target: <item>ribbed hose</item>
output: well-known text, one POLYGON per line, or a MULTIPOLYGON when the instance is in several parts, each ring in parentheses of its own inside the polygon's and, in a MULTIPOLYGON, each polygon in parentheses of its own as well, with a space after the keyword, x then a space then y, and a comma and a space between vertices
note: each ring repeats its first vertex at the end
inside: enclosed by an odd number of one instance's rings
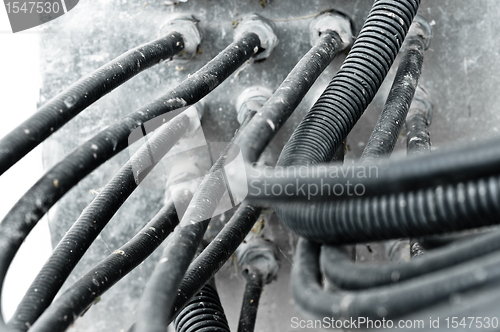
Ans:
POLYGON ((379 265, 355 264, 347 258, 343 248, 329 246, 324 246, 321 255, 321 266, 325 274, 336 286, 346 290, 358 290, 387 285, 395 284, 437 272, 444 274, 447 272, 438 272, 448 268, 471 261, 477 258, 500 251, 499 237, 500 231, 496 230, 490 233, 481 235, 471 239, 466 239, 461 242, 454 242, 443 247, 428 252, 423 256, 409 262, 392 263, 379 265))
MULTIPOLYGON (((29 330, 34 331, 61 332, 67 330, 83 312, 93 304, 95 300, 103 294, 142 262, 161 244, 177 225, 179 221, 173 201, 171 199, 138 234, 89 271, 52 303, 29 330)), ((184 190, 177 196, 184 201, 189 201, 193 194, 188 190, 184 190)))
POLYGON ((260 297, 263 289, 263 281, 261 277, 257 275, 253 275, 248 277, 243 298, 238 327, 238 332, 252 332, 254 331, 260 297))
MULTIPOLYGON (((373 319, 391 319, 449 299, 450 294, 463 292, 475 289, 489 282, 494 282, 500 278, 500 270, 497 266, 500 262, 500 256, 494 252, 466 263, 443 269, 443 273, 431 273, 423 277, 393 285, 378 287, 369 290, 352 292, 346 291, 332 293, 324 290, 319 266, 320 245, 300 238, 297 248, 292 271, 292 292, 296 303, 302 311, 316 318, 333 317, 337 319, 346 319, 362 317, 373 319)), ((348 253, 344 253, 344 260, 353 265, 348 253)), ((327 279, 335 290, 337 286, 333 280, 327 279)))
MULTIPOLYGON (((181 114, 157 130, 151 138, 131 158, 110 181, 82 213, 78 219, 64 236, 38 274, 20 303, 8 326, 19 331, 26 331, 50 304, 75 266, 102 230, 120 207, 138 186, 135 178, 133 165, 156 165, 161 159, 187 131, 190 121, 186 115, 181 114)), ((153 167, 142 170, 142 174, 147 175, 153 167)))
POLYGON ((134 76, 148 68, 162 61, 170 58, 184 49, 184 42, 180 33, 173 32, 168 35, 128 51, 120 56, 79 80, 50 100, 38 109, 36 113, 0 140, 0 176, 13 165, 39 144, 90 105, 134 76))
POLYGON ((1 288, 8 268, 18 249, 26 237, 36 224, 50 208, 68 191, 93 170, 128 146, 128 139, 133 130, 145 122, 155 117, 188 105, 194 104, 214 89, 254 54, 254 50, 260 43, 258 36, 252 33, 248 33, 242 38, 234 42, 202 68, 164 96, 135 111, 116 124, 110 126, 79 147, 45 174, 14 206, 0 224, 0 280, 1 288))
POLYGON ((305 117, 286 144, 280 157, 278 164, 283 166, 294 165, 304 165, 330 161, 355 124, 374 97, 396 57, 419 6, 421 0, 381 0, 375 2, 349 54, 338 72, 310 111, 305 117))
MULTIPOLYGON (((404 192, 399 194, 385 195, 368 198, 360 198, 329 203, 321 203, 315 204, 315 208, 299 209, 290 208, 287 216, 292 220, 300 220, 302 223, 294 223, 292 229, 300 235, 315 241, 333 244, 341 244, 392 239, 396 238, 421 236, 480 227, 499 223, 500 213, 500 175, 488 178, 454 184, 448 184, 428 189, 404 192)), ((293 206, 284 205, 284 208, 293 206)))
MULTIPOLYGON (((278 161, 278 166, 303 165, 315 164, 330 161, 373 98, 378 90, 397 55, 420 4, 420 0, 403 1, 399 0, 385 0, 375 2, 349 54, 338 72, 315 104, 299 125, 285 146, 278 161)), ((303 229, 319 229, 313 225, 309 226, 309 219, 298 219, 309 213, 317 213, 319 209, 313 209, 303 206, 293 208, 276 205, 275 209, 281 221, 292 230, 302 236, 307 236, 303 229)), ((323 241, 330 238, 325 233, 318 237, 308 236, 316 240, 323 241)), ((331 221, 322 215, 320 219, 326 222, 331 221)))
MULTIPOLYGON (((338 34, 331 32, 327 32, 322 35, 320 42, 311 49, 298 63, 273 95, 241 131, 242 134, 235 138, 235 143, 239 146, 246 161, 255 162, 265 147, 296 107, 320 74, 338 53, 339 47, 338 34), (274 127, 270 126, 268 121, 272 122, 274 127)), ((178 292, 171 316, 174 317, 180 309, 186 305, 187 301, 199 291, 207 281, 211 279, 215 274, 232 255, 256 222, 261 210, 262 209, 252 205, 242 204, 234 215, 217 236, 193 262, 187 271, 178 292)))
POLYGON ((215 283, 212 279, 209 283, 205 285, 201 291, 197 294, 181 312, 175 321, 175 326, 176 332, 229 332, 230 330, 217 291, 215 287, 215 283))
POLYGON ((347 180, 352 186, 363 185, 365 190, 363 197, 371 197, 436 187, 446 183, 457 183, 498 176, 500 165, 500 139, 496 138, 491 140, 487 140, 438 150, 430 154, 406 157, 396 157, 379 161, 372 165, 367 165, 363 163, 355 163, 345 166, 334 163, 314 166, 301 166, 279 167, 272 169, 254 166, 247 175, 247 182, 250 182, 248 199, 266 202, 302 202, 306 200, 317 201, 329 201, 355 197, 346 193, 337 193, 334 197, 330 194, 308 196, 307 190, 295 190, 300 187, 329 185, 331 187, 338 184, 344 184, 347 180), (279 186, 284 187, 289 184, 293 187, 294 195, 284 192, 271 195, 265 191, 265 187, 279 186), (360 175, 361 170, 366 173, 360 175))

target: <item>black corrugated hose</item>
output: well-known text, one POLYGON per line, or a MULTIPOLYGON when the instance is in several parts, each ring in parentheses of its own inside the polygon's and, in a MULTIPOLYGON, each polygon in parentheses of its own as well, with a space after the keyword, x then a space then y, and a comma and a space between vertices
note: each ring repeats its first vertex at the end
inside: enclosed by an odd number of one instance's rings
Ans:
MULTIPOLYGON (((442 269, 443 273, 429 273, 419 278, 395 284, 376 287, 363 291, 350 291, 332 292, 324 291, 319 261, 320 245, 301 238, 298 245, 292 270, 292 290, 296 303, 305 313, 317 318, 334 317, 338 320, 362 317, 373 319, 389 319, 413 312, 441 301, 447 301, 451 294, 470 290, 498 280, 500 276, 500 270, 498 266, 500 259, 498 252, 493 252, 464 263, 442 269)), ((351 263, 350 270, 353 264, 349 254, 338 249, 336 253, 337 262, 342 261, 342 268, 351 263)), ((326 274, 327 279, 331 284, 333 288, 338 290, 338 285, 326 274)), ((392 274, 391 279, 398 279, 397 274, 392 274)), ((415 259, 415 264, 422 259, 415 259)), ((498 231, 495 235, 498 242, 498 231)), ((485 241, 481 241, 482 246, 485 241)))
MULTIPOLYGON (((342 249, 334 246, 324 246, 321 258, 321 264, 328 279, 341 289, 350 290, 359 290, 394 284, 431 274, 438 274, 441 270, 445 271, 450 268, 499 251, 500 247, 498 241, 500 233, 497 229, 488 234, 481 235, 458 242, 454 242, 443 247, 429 251, 423 256, 409 262, 395 263, 377 266, 364 264, 356 264, 348 260, 342 249)), ((471 269, 470 273, 477 273, 471 269)), ((448 274, 443 271, 442 275, 448 274)))
POLYGON ((175 326, 176 332, 230 332, 229 326, 216 289, 214 279, 211 279, 195 297, 191 299, 189 303, 180 313, 175 322, 175 326))
POLYGON ((254 49, 260 45, 258 35, 249 33, 234 42, 202 68, 168 93, 145 106, 133 112, 119 122, 110 126, 79 147, 45 174, 17 203, 9 212, 0 224, 0 280, 0 288, 3 282, 8 268, 15 254, 26 237, 43 215, 67 192, 82 179, 100 165, 127 147, 129 143, 128 139, 132 131, 145 122, 153 118, 188 105, 194 104, 214 89, 254 54, 254 49))
POLYGON ((36 113, 0 140, 0 176, 13 165, 39 144, 90 105, 128 80, 141 72, 162 61, 172 57, 184 49, 184 42, 180 33, 174 32, 160 38, 130 50, 86 76, 82 78, 61 92, 38 109, 36 113))
MULTIPOLYGON (((30 286, 9 323, 7 327, 22 331, 27 331, 50 304, 75 266, 102 230, 120 207, 139 185, 134 173, 138 171, 133 165, 156 165, 161 159, 176 143, 186 132, 190 123, 188 116, 180 114, 157 130, 153 135, 131 158, 117 173, 82 213, 78 219, 60 241, 47 261, 30 286)), ((152 166, 140 170, 145 177, 151 170, 152 166)))
MULTIPOLYGON (((295 190, 300 187, 328 185, 332 187, 338 184, 344 184, 347 180, 353 186, 364 185, 364 197, 371 198, 379 196, 438 187, 448 184, 455 184, 480 179, 491 180, 497 177, 500 166, 500 138, 495 138, 479 142, 467 143, 445 149, 436 150, 431 154, 416 155, 402 158, 396 156, 390 160, 385 159, 369 165, 362 163, 354 163, 344 166, 335 163, 309 166, 294 166, 272 169, 256 166, 251 169, 247 176, 250 183, 248 199, 253 201, 272 202, 299 202, 308 200, 316 202, 338 200, 346 198, 355 198, 354 195, 349 196, 347 191, 333 193, 327 191, 322 195, 308 195, 307 190, 295 190), (284 191, 269 195, 269 188, 266 193, 265 187, 280 186, 284 188, 288 183, 293 190, 293 195, 284 191), (358 170, 366 173, 359 175, 358 170)), ((483 200, 482 204, 495 203, 494 199, 490 202, 483 200)), ((483 195, 484 191, 478 191, 483 195)))
MULTIPOLYGON (((402 44, 419 7, 420 1, 385 0, 375 2, 349 54, 338 72, 315 104, 294 132, 282 151, 278 162, 278 166, 303 165, 316 164, 330 161, 373 98, 380 87, 402 44)), ((321 205, 313 209, 305 205, 295 208, 280 206, 275 207, 277 214, 285 225, 298 234, 319 241, 331 241, 330 232, 326 231, 324 226, 316 224, 331 222, 332 218, 325 218, 323 213, 331 213, 327 206, 321 205)))
MULTIPOLYGON (((32 331, 62 332, 69 328, 79 316, 87 310, 94 302, 98 298, 148 257, 168 236, 179 222, 173 200, 168 200, 165 205, 138 234, 89 271, 52 303, 36 321, 30 329, 32 331)), ((176 196, 183 201, 189 202, 192 196, 190 190, 183 190, 176 196)))
POLYGON ((381 0, 375 2, 352 48, 338 73, 334 77, 318 100, 296 129, 285 146, 279 160, 279 165, 304 165, 314 163, 329 162, 375 95, 396 57, 420 4, 420 0, 381 0))
MULTIPOLYGON (((323 34, 319 41, 298 63, 273 95, 253 117, 244 128, 240 129, 239 133, 235 138, 235 143, 241 148, 241 152, 247 162, 255 162, 269 142, 300 102, 317 78, 339 52, 348 45, 342 45, 337 33, 328 31, 323 34), (273 127, 269 125, 269 121, 273 122, 273 127)), ((186 305, 187 301, 199 291, 207 281, 211 279, 215 274, 230 257, 251 229, 260 214, 261 208, 243 202, 235 214, 217 236, 193 262, 189 267, 181 284, 167 323, 186 305)))
MULTIPOLYGON (((283 204, 283 209, 288 208, 288 219, 296 221, 294 230, 301 235, 317 241, 334 244, 351 243, 407 237, 413 237, 498 224, 500 215, 500 205, 497 200, 500 195, 500 177, 496 175, 480 177, 475 180, 463 181, 452 179, 453 182, 442 184, 446 177, 457 175, 474 177, 477 170, 472 169, 470 173, 450 173, 429 183, 423 182, 402 192, 390 186, 407 185, 391 179, 384 182, 381 177, 372 182, 366 181, 366 197, 353 196, 350 200, 332 196, 310 196, 315 200, 338 198, 335 202, 314 204, 316 208, 294 209, 294 204, 283 204), (368 182, 370 187, 372 198, 368 193, 368 182), (380 195, 373 195, 379 190, 380 195), (429 186, 420 190, 421 186, 429 186), (432 182, 439 182, 432 186, 432 182)), ((320 176, 317 181, 310 181, 316 179, 304 177, 297 187, 305 182, 305 188, 312 183, 318 188, 322 185, 327 185, 331 188, 338 183, 338 179, 331 180, 320 176), (319 183, 321 179, 325 180, 323 184, 319 183)), ((296 177, 282 177, 276 181, 266 178, 269 187, 286 182, 294 184, 296 177)), ((474 153, 467 151, 467 161, 472 161, 474 153)), ((318 168, 311 168, 309 174, 318 174, 318 168)), ((462 155, 449 161, 463 161, 462 155)), ((418 174, 414 173, 414 180, 418 179, 418 174)), ((418 160, 409 157, 409 162, 418 160)), ((424 170, 422 176, 427 178, 424 170)), ((267 195, 269 202, 272 196, 267 195)), ((289 201, 296 197, 288 197, 289 201)), ((460 164, 456 163, 451 169, 460 164)), ((285 195, 279 199, 285 199, 285 195)))

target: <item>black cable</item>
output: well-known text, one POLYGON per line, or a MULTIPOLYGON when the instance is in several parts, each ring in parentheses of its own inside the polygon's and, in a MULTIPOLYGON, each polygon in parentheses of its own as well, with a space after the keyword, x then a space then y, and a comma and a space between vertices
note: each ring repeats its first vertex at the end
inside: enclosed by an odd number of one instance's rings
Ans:
MULTIPOLYGON (((425 256, 408 263, 390 264, 379 266, 356 264, 352 261, 350 253, 344 248, 329 246, 323 246, 321 262, 329 287, 337 291, 356 290, 357 292, 334 294, 322 288, 320 283, 321 277, 316 270, 316 276, 300 272, 305 266, 299 266, 295 272, 302 277, 294 278, 293 281, 317 283, 307 291, 301 290, 299 285, 293 285, 295 295, 299 300, 299 306, 304 310, 309 310, 318 317, 327 312, 326 308, 335 308, 343 304, 344 318, 354 317, 391 318, 417 310, 424 306, 434 304, 446 299, 451 295, 481 287, 485 284, 498 278, 497 272, 492 272, 490 259, 495 257, 495 252, 500 248, 496 240, 500 235, 498 231, 487 236, 479 236, 468 241, 460 243, 429 253, 425 256), (307 295, 311 296, 311 292, 319 293, 323 291, 321 304, 324 309, 312 308, 311 300, 306 300, 307 295), (353 314, 347 314, 350 305, 353 314), (482 272, 488 275, 483 278, 482 272), (305 295, 300 292, 310 292, 305 295), (484 266, 490 266, 484 270, 484 266), (309 277, 309 281, 303 279, 309 277)), ((417 151, 420 155, 429 148, 430 144, 427 128, 428 107, 418 107, 422 100, 417 100, 417 108, 413 104, 410 116, 419 115, 421 126, 418 130, 410 132, 408 138, 409 143, 417 135, 420 144, 409 146, 409 154, 417 151)), ((319 255, 319 246, 305 244, 304 247, 310 260, 319 255)), ((339 312, 329 312, 324 317, 339 316, 339 312)), ((387 139, 379 141, 383 145, 388 144, 387 139)))
MULTIPOLYGON (((173 200, 168 200, 165 205, 138 234, 89 271, 76 282, 50 305, 29 330, 38 331, 62 332, 69 328, 79 316, 87 310, 94 302, 98 298, 147 258, 168 236, 179 222, 173 200)), ((183 201, 189 201, 192 195, 189 190, 183 190, 176 196, 183 201)))
POLYGON ((90 105, 128 80, 139 73, 164 60, 171 58, 184 49, 184 43, 181 33, 173 32, 165 36, 128 51, 79 80, 50 100, 38 109, 36 113, 0 140, 0 175, 2 174, 34 148, 78 114, 90 105))
POLYGON ((175 322, 175 326, 176 332, 193 332, 197 331, 202 332, 229 332, 229 326, 222 307, 221 302, 216 289, 214 280, 213 279, 203 287, 203 288, 189 303, 180 313, 175 322))
MULTIPOLYGON (((168 324, 172 321, 181 310, 187 305, 189 300, 197 294, 203 287, 206 283, 210 281, 224 264, 230 259, 237 248, 251 230, 260 214, 262 208, 242 203, 233 216, 227 223, 215 238, 206 248, 190 265, 179 288, 170 314, 168 324)), ((134 324, 129 331, 137 331, 134 324)))
POLYGON ((416 90, 419 78, 421 73, 425 47, 425 41, 421 36, 409 34, 405 40, 405 44, 402 49, 401 61, 388 97, 383 110, 363 152, 360 160, 368 163, 373 160, 388 156, 392 153, 406 118, 416 90))
MULTIPOLYGON (((399 283, 394 285, 378 287, 363 291, 354 292, 354 291, 331 292, 324 289, 319 266, 320 245, 301 238, 298 244, 292 272, 292 292, 296 303, 302 311, 320 319, 327 317, 334 317, 338 320, 362 317, 373 319, 391 319, 449 299, 450 294, 470 291, 500 278, 500 270, 497 266, 500 262, 500 257, 496 251, 463 264, 443 269, 441 273, 430 273, 420 278, 399 283)), ((355 265, 351 260, 350 255, 346 252, 343 259, 347 264, 355 265)), ((338 290, 338 285, 327 276, 327 280, 331 283, 332 288, 338 290)))
POLYGON ((429 251, 423 256, 409 262, 392 263, 379 265, 359 264, 355 264, 345 256, 344 249, 332 246, 323 246, 323 250, 321 254, 321 265, 326 276, 339 287, 343 289, 350 290, 368 289, 368 288, 394 284, 419 277, 455 266, 498 251, 500 248, 498 241, 500 238, 500 233, 498 230, 487 234, 477 236, 473 238, 464 240, 460 242, 454 242, 443 247, 429 251))
POLYGON ((194 104, 214 89, 254 54, 254 50, 260 43, 258 36, 252 33, 248 33, 242 38, 234 42, 202 68, 189 77, 185 81, 165 95, 130 114, 118 123, 110 126, 79 147, 45 174, 16 204, 9 212, 0 224, 0 280, 0 288, 3 282, 8 268, 18 249, 26 237, 36 224, 51 207, 67 192, 82 179, 100 165, 124 149, 129 145, 129 136, 134 129, 153 118, 188 105, 194 104))
POLYGON ((431 143, 429 131, 430 118, 432 110, 432 105, 429 105, 429 101, 428 98, 423 98, 417 95, 413 102, 414 106, 406 118, 406 129, 407 133, 406 146, 409 155, 416 155, 429 153, 431 150, 431 143))
POLYGON ((355 198, 327 203, 322 202, 314 204, 315 208, 295 209, 296 204, 283 204, 283 209, 290 208, 289 216, 290 220, 298 220, 291 227, 296 233, 312 240, 333 244, 342 244, 391 239, 405 237, 414 237, 487 226, 500 223, 500 205, 498 199, 500 195, 500 175, 488 178, 473 181, 454 183, 423 189, 373 197, 355 198))
MULTIPOLYGON (((393 150, 402 127, 409 111, 413 114, 424 114, 418 102, 412 103, 417 86, 422 67, 425 44, 425 40, 420 35, 409 34, 406 39, 397 73, 381 115, 361 156, 360 162, 372 162, 380 158, 390 156, 393 150)), ((388 269, 382 270, 380 266, 374 266, 372 271, 371 266, 363 265, 356 265, 356 275, 351 277, 353 269, 349 269, 352 264, 347 264, 347 269, 342 269, 342 263, 344 263, 345 255, 340 253, 341 259, 337 259, 339 251, 343 252, 345 249, 327 246, 323 246, 323 264, 326 274, 340 286, 346 289, 355 289, 362 288, 364 284, 359 284, 354 280, 359 279, 372 287, 370 281, 383 279, 385 283, 397 282, 400 277, 399 265, 382 266, 388 269), (357 272, 366 273, 358 276, 357 272)), ((402 279, 412 277, 411 271, 405 275, 402 279)), ((412 140, 411 132, 408 141, 412 140)), ((411 148, 408 152, 414 152, 411 148)))
POLYGON ((238 332, 252 332, 254 331, 258 307, 260 298, 263 288, 263 282, 262 277, 256 274, 246 277, 247 281, 243 298, 238 327, 238 332))
POLYGON ((139 185, 136 175, 137 169, 132 165, 152 165, 141 170, 143 175, 147 175, 152 169, 186 132, 189 126, 190 120, 186 115, 181 114, 158 129, 154 134, 131 158, 117 173, 82 213, 78 219, 64 236, 38 274, 18 306, 8 326, 19 331, 27 331, 50 304, 75 266, 102 230, 120 207, 139 185))
POLYGON ((247 176, 249 184, 249 190, 248 199, 255 201, 269 202, 312 201, 327 201, 360 197, 345 190, 341 192, 324 191, 323 195, 310 195, 304 190, 295 190, 299 187, 315 186, 319 188, 323 185, 332 187, 338 184, 346 186, 347 180, 352 187, 363 185, 363 197, 371 197, 410 191, 414 190, 435 188, 447 184, 457 183, 481 179, 490 180, 498 176, 500 165, 500 138, 494 138, 474 143, 469 143, 438 150, 430 154, 411 155, 403 158, 399 157, 373 162, 372 164, 354 163, 344 166, 337 163, 314 165, 295 165, 272 168, 255 166, 250 168, 247 176), (293 191, 293 195, 283 191, 278 194, 269 194, 270 190, 264 187, 280 186, 284 189, 289 183, 292 187, 288 192, 293 191))

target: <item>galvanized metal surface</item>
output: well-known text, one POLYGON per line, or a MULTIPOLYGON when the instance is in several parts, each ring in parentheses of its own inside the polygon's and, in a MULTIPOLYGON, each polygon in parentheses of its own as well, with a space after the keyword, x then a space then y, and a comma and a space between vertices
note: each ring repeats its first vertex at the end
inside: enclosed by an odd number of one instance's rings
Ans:
MULTIPOLYGON (((84 75, 129 49, 156 37, 164 20, 173 12, 189 12, 195 15, 204 34, 199 56, 189 61, 175 60, 163 63, 139 75, 97 102, 52 136, 44 145, 44 166, 48 168, 99 131, 170 89, 201 67, 232 41, 233 27, 239 16, 254 12, 274 20, 280 42, 269 58, 262 62, 246 64, 205 99, 208 107, 202 123, 207 141, 228 143, 238 126, 235 107, 238 94, 252 85, 260 85, 274 90, 310 46, 308 24, 314 14, 326 9, 334 8, 350 15, 359 30, 372 4, 370 0, 272 0, 264 8, 259 0, 186 1, 172 6, 169 1, 138 2, 124 0, 106 1, 89 0, 80 3, 71 12, 45 25, 41 40, 42 102, 84 75)), ((500 79, 495 70, 500 67, 498 32, 500 28, 500 6, 496 0, 422 0, 421 13, 433 24, 434 32, 431 48, 426 52, 421 82, 431 94, 435 106, 431 129, 431 137, 434 148, 498 134, 500 122, 500 95, 496 92, 500 79)), ((290 272, 296 237, 285 229, 273 214, 266 222, 265 236, 275 241, 280 248, 282 265, 277 281, 265 287, 259 310, 256 331, 301 331, 291 328, 291 317, 301 317, 294 307, 289 288, 290 272)), ((83 273, 132 237, 160 208, 164 192, 139 188, 117 213, 70 277, 64 288, 71 284, 83 273)), ((126 330, 133 323, 139 297, 161 250, 155 254, 111 290, 74 325, 73 331, 126 330)), ((125 151, 94 172, 66 195, 50 213, 50 225, 55 245, 95 195, 90 191, 103 187, 129 156, 125 151)), ((274 164, 284 143, 343 62, 344 54, 329 66, 273 141, 262 157, 265 162, 274 164)), ((347 139, 349 150, 346 157, 347 162, 359 158, 382 109, 396 70, 395 65, 372 103, 347 139)), ((245 280, 230 262, 218 275, 216 281, 232 330, 236 329, 245 280)), ((384 260, 384 253, 365 251, 363 260, 384 260)), ((230 211, 215 220, 211 230, 217 230, 231 216, 230 211)), ((396 149, 403 150, 405 141, 403 133, 396 149)))

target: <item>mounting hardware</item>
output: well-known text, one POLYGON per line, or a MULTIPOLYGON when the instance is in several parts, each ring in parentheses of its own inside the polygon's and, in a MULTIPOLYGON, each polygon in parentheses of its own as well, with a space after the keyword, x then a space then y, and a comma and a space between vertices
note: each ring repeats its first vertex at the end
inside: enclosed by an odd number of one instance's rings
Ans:
POLYGON ((244 17, 241 21, 239 21, 234 34, 234 40, 241 38, 245 33, 252 32, 258 35, 259 39, 260 39, 262 51, 254 56, 254 60, 259 60, 266 59, 270 55, 272 51, 279 41, 275 32, 275 26, 273 22, 259 15, 254 13, 244 17))
POLYGON ((194 57, 197 53, 198 47, 203 37, 202 33, 197 24, 199 21, 195 19, 193 15, 185 14, 176 14, 170 16, 160 29, 160 35, 165 35, 171 32, 177 32, 181 34, 184 41, 184 47, 183 54, 178 57, 185 59, 190 59, 194 57))
POLYGON ((254 275, 258 275, 261 276, 263 281, 267 284, 271 283, 277 275, 280 265, 280 263, 277 246, 272 242, 267 240, 260 236, 256 236, 250 235, 238 248, 236 251, 236 255, 239 267, 240 267, 245 278, 250 278, 254 275))
POLYGON ((432 27, 428 21, 425 17, 419 14, 417 14, 414 18, 413 22, 408 33, 408 36, 415 35, 419 36, 424 40, 425 44, 425 50, 426 50, 430 47, 431 43, 432 35, 433 32, 432 27))
POLYGON ((336 32, 339 36, 342 42, 342 51, 350 46, 351 46, 354 40, 353 32, 354 30, 353 25, 350 19, 346 16, 336 11, 327 11, 320 14, 313 19, 310 24, 310 41, 312 46, 316 45, 319 41, 321 34, 327 31, 332 31, 336 32))
POLYGON ((249 112, 254 111, 258 111, 267 101, 272 95, 272 91, 270 89, 260 86, 253 86, 246 89, 238 96, 236 103, 237 117, 239 123, 242 124, 246 117, 249 112))
POLYGON ((429 94, 426 89, 419 85, 418 85, 414 95, 414 97, 409 110, 408 116, 415 112, 420 112, 424 114, 426 118, 429 126, 431 123, 433 112, 433 105, 429 94))

